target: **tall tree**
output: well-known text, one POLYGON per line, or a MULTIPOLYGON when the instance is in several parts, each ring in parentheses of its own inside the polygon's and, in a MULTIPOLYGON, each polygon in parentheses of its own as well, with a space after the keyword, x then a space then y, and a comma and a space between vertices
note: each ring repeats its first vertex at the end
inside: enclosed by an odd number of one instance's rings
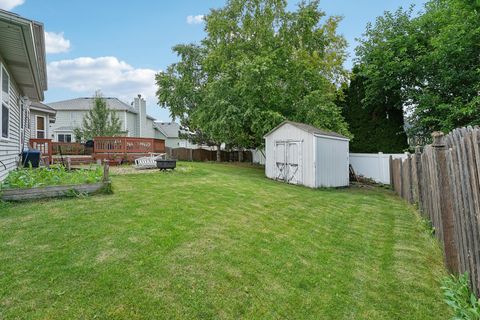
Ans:
POLYGON ((468 0, 431 0, 426 3, 423 13, 414 14, 413 9, 386 13, 377 19, 376 24, 368 26, 360 45, 357 49, 358 62, 362 64, 362 74, 365 78, 365 101, 379 101, 383 98, 387 99, 389 104, 407 110, 409 134, 413 141, 425 142, 431 132, 436 130, 449 131, 458 126, 480 124, 480 14, 478 1, 468 0))
POLYGON ((93 105, 85 115, 82 122, 82 127, 74 129, 74 134, 76 138, 87 140, 100 136, 116 136, 121 134, 121 123, 119 118, 114 110, 108 108, 107 102, 99 91, 97 91, 94 96, 93 105))
POLYGON ((361 72, 361 65, 354 66, 351 79, 348 85, 344 85, 343 90, 343 97, 338 103, 342 108, 343 114, 349 126, 350 131, 354 137, 350 142, 350 150, 353 152, 381 152, 396 153, 405 151, 408 147, 407 138, 404 128, 404 116, 399 97, 389 93, 389 98, 380 98, 374 101, 365 99, 365 85, 366 79, 361 72), (398 101, 391 101, 394 97, 398 101))
POLYGON ((348 129, 339 109, 335 104, 337 85, 345 80, 347 74, 343 68, 346 52, 346 41, 335 32, 340 19, 336 17, 326 17, 324 12, 320 10, 318 1, 301 2, 295 12, 286 11, 286 0, 229 0, 224 8, 212 11, 206 17, 206 36, 199 45, 181 45, 173 48, 181 60, 157 75, 159 104, 170 109, 170 114, 195 130, 199 128, 211 141, 224 142, 233 146, 249 148, 263 145, 263 135, 285 119, 299 121, 349 135, 348 129))

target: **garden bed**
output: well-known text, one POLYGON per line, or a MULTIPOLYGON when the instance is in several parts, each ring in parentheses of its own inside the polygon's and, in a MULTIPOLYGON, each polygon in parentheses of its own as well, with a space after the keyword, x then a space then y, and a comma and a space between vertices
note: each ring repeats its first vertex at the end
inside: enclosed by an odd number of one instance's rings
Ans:
POLYGON ((103 168, 99 166, 93 168, 72 170, 68 170, 59 165, 48 168, 40 168, 36 169, 30 168, 12 171, 2 184, 0 190, 0 199, 6 201, 22 201, 67 196, 74 196, 99 193, 107 193, 111 192, 111 188, 108 174, 109 168, 107 162, 103 168))

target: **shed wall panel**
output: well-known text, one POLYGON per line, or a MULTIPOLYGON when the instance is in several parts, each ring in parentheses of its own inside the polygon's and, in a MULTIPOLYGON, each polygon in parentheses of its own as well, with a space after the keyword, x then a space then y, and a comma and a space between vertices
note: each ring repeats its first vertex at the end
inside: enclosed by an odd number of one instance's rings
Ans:
POLYGON ((317 167, 316 174, 317 180, 316 187, 341 187, 349 185, 349 142, 345 140, 334 139, 321 137, 316 137, 316 163, 317 167))

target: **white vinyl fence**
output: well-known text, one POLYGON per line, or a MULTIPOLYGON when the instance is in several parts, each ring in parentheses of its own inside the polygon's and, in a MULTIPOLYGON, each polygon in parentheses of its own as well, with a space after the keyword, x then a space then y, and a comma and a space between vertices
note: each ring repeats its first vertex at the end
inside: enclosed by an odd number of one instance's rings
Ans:
POLYGON ((393 159, 406 159, 408 155, 404 154, 386 154, 379 152, 381 153, 350 153, 350 163, 354 170, 356 174, 372 179, 376 182, 386 184, 390 184, 390 166, 389 159, 391 155, 393 159))
POLYGON ((254 149, 255 150, 251 150, 252 154, 252 162, 256 164, 265 165, 265 157, 264 152, 266 151, 262 150, 254 149))

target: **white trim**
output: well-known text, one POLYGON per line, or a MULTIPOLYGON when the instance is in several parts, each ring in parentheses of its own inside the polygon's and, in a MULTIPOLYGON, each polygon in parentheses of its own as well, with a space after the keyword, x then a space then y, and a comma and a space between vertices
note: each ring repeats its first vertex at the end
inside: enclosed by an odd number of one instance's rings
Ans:
POLYGON ((10 93, 11 89, 10 87, 11 77, 6 68, 4 64, 1 64, 0 71, 0 93, 1 91, 0 99, 1 97, 0 101, 3 103, 6 103, 7 105, 8 106, 10 98, 10 93), (8 82, 7 87, 8 92, 3 91, 3 78, 4 72, 8 78, 8 82), (6 97, 3 96, 6 94, 6 97))
POLYGON ((345 138, 337 137, 325 135, 319 134, 314 134, 315 137, 317 137, 329 139, 336 140, 347 141, 347 142, 351 140, 347 138, 345 138))
POLYGON ((38 139, 48 139, 47 135, 47 131, 46 126, 47 120, 45 116, 39 115, 35 115, 35 129, 34 127, 35 133, 35 137, 38 139), (38 130, 38 118, 43 118, 44 120, 44 130, 38 130), (38 131, 42 131, 44 132, 44 136, 43 138, 39 138, 38 135, 38 131))

